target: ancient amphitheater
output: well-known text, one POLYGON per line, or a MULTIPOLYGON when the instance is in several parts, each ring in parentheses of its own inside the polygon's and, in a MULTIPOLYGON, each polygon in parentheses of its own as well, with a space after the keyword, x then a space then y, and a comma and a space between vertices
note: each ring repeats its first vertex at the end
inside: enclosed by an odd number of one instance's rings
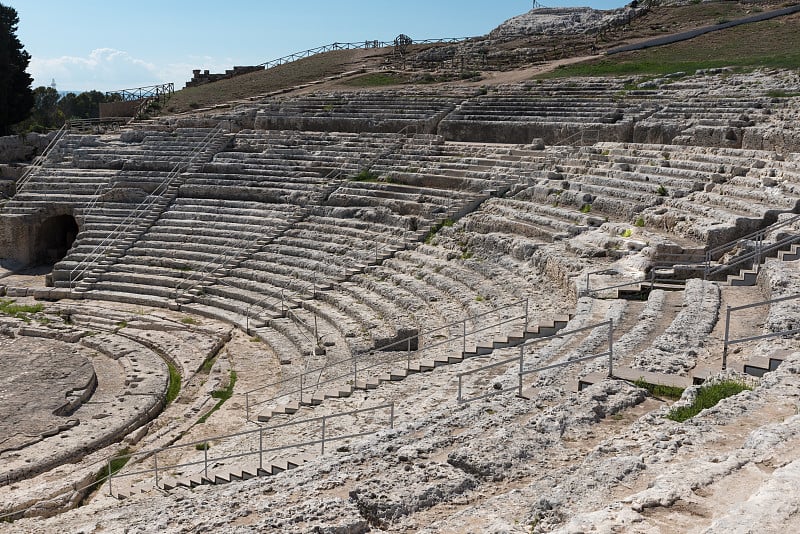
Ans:
POLYGON ((800 525, 800 393, 798 345, 800 230, 800 75, 792 70, 718 71, 652 79, 574 78, 487 85, 457 83, 368 90, 300 90, 121 126, 61 132, 34 166, 19 178, 0 212, 3 263, 0 332, 0 532, 794 532, 800 525), (680 423, 666 417, 674 407, 690 405, 703 387, 732 378, 751 387, 680 423))

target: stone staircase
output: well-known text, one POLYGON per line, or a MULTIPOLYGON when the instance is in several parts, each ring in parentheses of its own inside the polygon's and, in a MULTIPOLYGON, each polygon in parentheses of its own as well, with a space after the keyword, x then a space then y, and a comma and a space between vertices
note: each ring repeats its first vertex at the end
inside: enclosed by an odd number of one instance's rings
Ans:
POLYGON ((130 498, 138 494, 148 493, 157 487, 165 491, 169 491, 179 487, 192 488, 203 485, 219 485, 259 477, 275 475, 282 472, 297 468, 315 458, 308 455, 296 455, 285 459, 269 461, 261 464, 257 462, 245 464, 233 467, 220 467, 206 472, 183 476, 173 477, 169 475, 159 479, 160 486, 155 486, 151 481, 129 484, 119 482, 112 486, 112 495, 120 500, 130 498))
POLYGON ((497 336, 489 343, 467 345, 466 349, 456 354, 439 354, 418 360, 403 367, 393 367, 388 371, 372 377, 363 378, 350 383, 318 390, 305 397, 259 412, 256 419, 260 422, 266 422, 278 415, 295 413, 303 406, 315 406, 323 403, 325 399, 350 397, 355 390, 375 390, 381 383, 400 381, 413 374, 431 371, 438 367, 459 363, 467 359, 490 354, 497 349, 517 346, 528 340, 553 335, 566 326, 570 318, 566 316, 558 316, 551 321, 541 323, 533 327, 497 336))

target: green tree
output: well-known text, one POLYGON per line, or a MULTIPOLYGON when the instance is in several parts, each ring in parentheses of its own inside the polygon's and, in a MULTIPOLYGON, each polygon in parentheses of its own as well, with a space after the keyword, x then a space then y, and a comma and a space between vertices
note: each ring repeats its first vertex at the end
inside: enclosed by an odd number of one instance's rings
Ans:
POLYGON ((6 135, 11 132, 11 126, 24 120, 30 115, 34 102, 33 90, 31 90, 32 78, 26 71, 30 61, 30 56, 24 49, 16 34, 19 19, 15 9, 0 4, 0 135, 6 135))

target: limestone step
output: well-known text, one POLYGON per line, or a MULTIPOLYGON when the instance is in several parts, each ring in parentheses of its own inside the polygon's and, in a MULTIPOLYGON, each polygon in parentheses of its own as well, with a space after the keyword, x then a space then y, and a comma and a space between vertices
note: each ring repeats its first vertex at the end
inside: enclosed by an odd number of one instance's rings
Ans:
POLYGON ((753 286, 757 283, 758 269, 743 269, 736 275, 727 275, 727 284, 734 287, 753 286))

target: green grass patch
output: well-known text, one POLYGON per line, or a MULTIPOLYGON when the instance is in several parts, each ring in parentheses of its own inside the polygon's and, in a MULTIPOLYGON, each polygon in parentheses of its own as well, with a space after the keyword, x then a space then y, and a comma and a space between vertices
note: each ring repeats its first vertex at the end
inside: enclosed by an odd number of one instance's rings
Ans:
POLYGON ((363 182, 377 182, 379 179, 379 174, 374 173, 367 169, 364 169, 351 179, 352 181, 363 182))
POLYGON ((647 382, 642 378, 640 378, 632 383, 638 387, 647 390, 651 395, 662 398, 678 399, 682 396, 684 389, 679 387, 654 384, 647 382))
POLYGON ((229 382, 227 387, 221 390, 216 390, 211 392, 211 397, 218 400, 218 401, 212 409, 197 420, 199 424, 205 423, 210 416, 222 406, 226 401, 232 397, 235 384, 237 379, 237 375, 235 371, 231 371, 229 377, 229 382))
POLYGON ((580 212, 585 214, 590 213, 592 208, 591 205, 592 204, 585 204, 580 208, 580 212))
POLYGON ((0 313, 28 322, 30 321, 30 315, 37 313, 43 310, 44 306, 40 303, 32 305, 24 305, 16 304, 16 301, 12 299, 0 299, 0 313))
POLYGON ((639 217, 635 220, 634 225, 637 227, 643 227, 645 226, 645 222, 643 218, 641 217, 639 217))
POLYGON ((624 230, 623 230, 620 235, 624 238, 628 238, 631 237, 632 233, 632 229, 628 228, 624 230))
POLYGON ((714 406, 723 399, 737 394, 746 390, 752 390, 752 388, 741 382, 733 380, 728 380, 702 387, 699 390, 695 400, 690 406, 675 407, 667 414, 666 418, 679 422, 683 422, 695 416, 703 410, 714 406))
POLYGON ((171 362, 167 362, 169 373, 169 381, 166 398, 166 404, 168 405, 174 401, 177 398, 181 388, 181 376, 176 367, 171 362))
POLYGON ((798 28, 797 15, 749 24, 713 32, 682 42, 636 51, 620 53, 576 64, 563 66, 548 73, 544 73, 536 78, 555 78, 579 76, 604 76, 629 75, 658 76, 679 72, 692 73, 699 69, 730 67, 739 70, 751 70, 759 67, 792 69, 800 67, 800 32, 798 28))
POLYGON ((442 221, 435 223, 429 231, 424 240, 425 244, 430 244, 435 236, 441 228, 446 227, 452 227, 455 223, 455 221, 449 218, 442 221))
POLYGON ((204 360, 203 365, 202 365, 199 372, 206 374, 209 374, 216 360, 216 356, 204 360))
POLYGON ((656 192, 659 196, 667 196, 668 192, 666 188, 662 185, 659 185, 659 186, 656 192))
POLYGON ((377 73, 370 73, 343 81, 341 84, 352 87, 379 87, 404 84, 409 82, 408 76, 394 72, 381 72, 377 73))
POLYGON ((202 451, 204 451, 210 449, 210 444, 207 442, 201 442, 203 443, 199 443, 195 444, 195 450, 202 451))
POLYGON ((182 317, 180 320, 181 323, 189 325, 196 325, 199 323, 198 322, 195 318, 186 316, 188 317, 182 317))
POLYGON ((121 329, 126 327, 128 326, 128 322, 124 320, 123 320, 116 323, 116 326, 121 329))

